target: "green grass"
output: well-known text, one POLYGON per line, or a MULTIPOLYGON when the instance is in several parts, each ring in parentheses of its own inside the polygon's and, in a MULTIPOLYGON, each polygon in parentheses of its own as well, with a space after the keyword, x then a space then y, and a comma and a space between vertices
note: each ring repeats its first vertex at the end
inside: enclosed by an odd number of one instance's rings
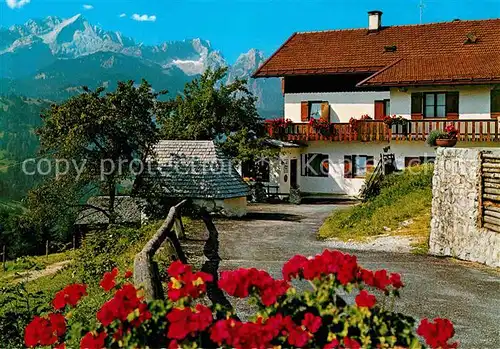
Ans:
POLYGON ((67 251, 65 252, 50 254, 47 256, 36 256, 32 257, 30 256, 17 258, 16 260, 8 261, 6 262, 5 269, 0 268, 0 280, 5 282, 6 281, 12 281, 17 280, 22 278, 22 276, 17 274, 19 273, 28 271, 43 270, 48 266, 56 263, 73 259, 74 255, 74 251, 67 251))
POLYGON ((432 195, 432 181, 433 169, 432 164, 409 168, 400 173, 396 173, 386 177, 381 186, 380 194, 364 203, 339 211, 334 211, 319 230, 319 238, 337 238, 345 241, 350 240, 358 240, 362 241, 374 236, 387 233, 386 229, 390 228, 391 233, 406 235, 419 236, 421 241, 429 235, 430 212, 432 195), (414 223, 407 227, 398 230, 400 223, 409 219, 413 219, 414 223))

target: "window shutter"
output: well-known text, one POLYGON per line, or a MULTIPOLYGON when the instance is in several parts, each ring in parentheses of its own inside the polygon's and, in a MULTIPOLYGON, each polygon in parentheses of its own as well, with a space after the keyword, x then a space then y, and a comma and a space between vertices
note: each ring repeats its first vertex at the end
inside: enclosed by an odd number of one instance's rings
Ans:
POLYGON ((491 117, 494 118, 500 118, 500 89, 496 89, 491 91, 491 102, 490 106, 491 110, 491 117))
POLYGON ((330 107, 328 102, 322 102, 321 105, 321 120, 326 120, 324 121, 330 122, 330 107))
POLYGON ((423 93, 412 93, 411 96, 411 119, 414 120, 418 120, 423 119, 423 93))
POLYGON ((456 92, 448 92, 446 95, 446 115, 447 119, 454 120, 459 118, 459 93, 458 91, 456 92))
POLYGON ((308 121, 309 115, 309 103, 307 102, 301 102, 301 121, 304 122, 308 121))
POLYGON ((353 176, 353 157, 349 155, 345 155, 344 158, 344 178, 352 178, 353 176))
POLYGON ((383 119, 385 115, 384 110, 384 102, 383 100, 379 100, 374 102, 374 119, 377 120, 381 120, 383 119))
POLYGON ((367 156, 366 163, 366 165, 367 173, 371 173, 373 171, 374 167, 374 156, 367 156))

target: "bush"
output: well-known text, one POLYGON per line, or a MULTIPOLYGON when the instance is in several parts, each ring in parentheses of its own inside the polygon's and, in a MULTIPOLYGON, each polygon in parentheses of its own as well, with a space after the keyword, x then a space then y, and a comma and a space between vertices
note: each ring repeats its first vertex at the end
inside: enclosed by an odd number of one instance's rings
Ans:
POLYGON ((119 266, 124 267, 128 267, 132 265, 135 254, 140 251, 148 240, 156 231, 161 223, 152 223, 138 229, 136 228, 112 228, 105 231, 97 231, 90 233, 85 238, 81 247, 76 254, 75 263, 75 270, 83 282, 91 284, 96 284, 105 272, 119 266))
MULTIPOLYGON (((358 265, 356 257, 336 251, 327 251, 311 259, 298 255, 289 260, 283 267, 283 280, 275 280, 267 272, 254 269, 240 269, 222 273, 218 286, 230 295, 239 298, 249 298, 258 309, 255 315, 247 322, 239 321, 232 312, 217 305, 210 307, 200 304, 199 299, 205 295, 207 285, 212 281, 212 276, 201 272, 194 273, 189 266, 176 261, 167 269, 170 277, 167 300, 147 301, 141 297, 142 292, 129 283, 130 273, 120 276, 118 269, 105 273, 100 285, 105 292, 113 291, 96 315, 99 322, 96 327, 86 332, 80 343, 81 348, 155 347, 182 348, 233 348, 306 347, 335 348, 390 347, 422 348, 422 344, 414 332, 414 319, 386 308, 386 298, 399 298, 399 289, 404 286, 398 273, 388 274, 386 270, 370 271, 358 265), (292 285, 291 281, 296 278, 309 281, 312 288, 300 293, 292 285), (356 292, 354 302, 348 303, 341 294, 356 292), (214 312, 222 316, 214 318, 214 312)), ((75 284, 68 286, 56 294, 53 303, 54 311, 41 317, 35 317, 25 330, 25 344, 29 347, 48 345, 60 348, 67 343, 73 345, 75 336, 79 336, 83 329, 82 325, 74 322, 68 326, 67 319, 75 307, 87 294, 87 286, 75 284)), ((427 345, 433 348, 455 348, 458 344, 449 342, 454 333, 453 326, 449 320, 437 318, 433 322, 423 319, 416 332, 424 338, 427 345)))
POLYGON ((447 134, 447 133, 441 130, 432 130, 429 134, 426 140, 426 143, 430 146, 435 147, 436 145, 436 140, 438 139, 445 138, 447 134))

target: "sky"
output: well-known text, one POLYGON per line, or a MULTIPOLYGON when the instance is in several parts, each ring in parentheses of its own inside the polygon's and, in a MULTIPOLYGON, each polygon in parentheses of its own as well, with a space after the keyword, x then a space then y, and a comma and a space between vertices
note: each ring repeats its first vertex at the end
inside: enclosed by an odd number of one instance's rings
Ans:
MULTIPOLYGON (((146 44, 157 44, 165 41, 198 38, 209 40, 214 48, 221 51, 229 63, 234 62, 240 54, 254 47, 263 51, 268 57, 294 32, 320 30, 367 27, 367 11, 380 9, 384 13, 382 19, 383 25, 419 24, 420 20, 420 0, 350 0, 217 0, 78 0, 0 0, 0 26, 7 27, 25 22, 29 19, 42 18, 50 15, 65 18, 81 13, 90 22, 107 30, 120 32, 146 44)), ((459 18, 463 20, 474 19, 500 18, 500 0, 422 0, 424 4, 423 10, 422 23, 447 21, 459 18)))

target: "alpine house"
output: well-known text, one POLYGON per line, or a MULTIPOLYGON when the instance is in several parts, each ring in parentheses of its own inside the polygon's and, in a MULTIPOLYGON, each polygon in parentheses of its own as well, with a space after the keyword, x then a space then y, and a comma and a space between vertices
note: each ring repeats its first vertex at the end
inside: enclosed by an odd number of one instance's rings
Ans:
POLYGON ((433 161, 435 149, 426 145, 425 141, 430 131, 453 125, 458 131, 458 146, 490 146, 500 141, 498 119, 500 115, 500 19, 447 22, 417 25, 382 26, 382 11, 370 11, 368 15, 368 28, 295 33, 253 74, 255 78, 281 77, 284 97, 284 119, 268 124, 270 136, 283 142, 282 158, 270 181, 283 193, 288 193, 291 187, 299 187, 302 192, 313 193, 358 195, 371 167, 376 166, 381 153, 389 147, 399 169, 420 162, 433 161))

